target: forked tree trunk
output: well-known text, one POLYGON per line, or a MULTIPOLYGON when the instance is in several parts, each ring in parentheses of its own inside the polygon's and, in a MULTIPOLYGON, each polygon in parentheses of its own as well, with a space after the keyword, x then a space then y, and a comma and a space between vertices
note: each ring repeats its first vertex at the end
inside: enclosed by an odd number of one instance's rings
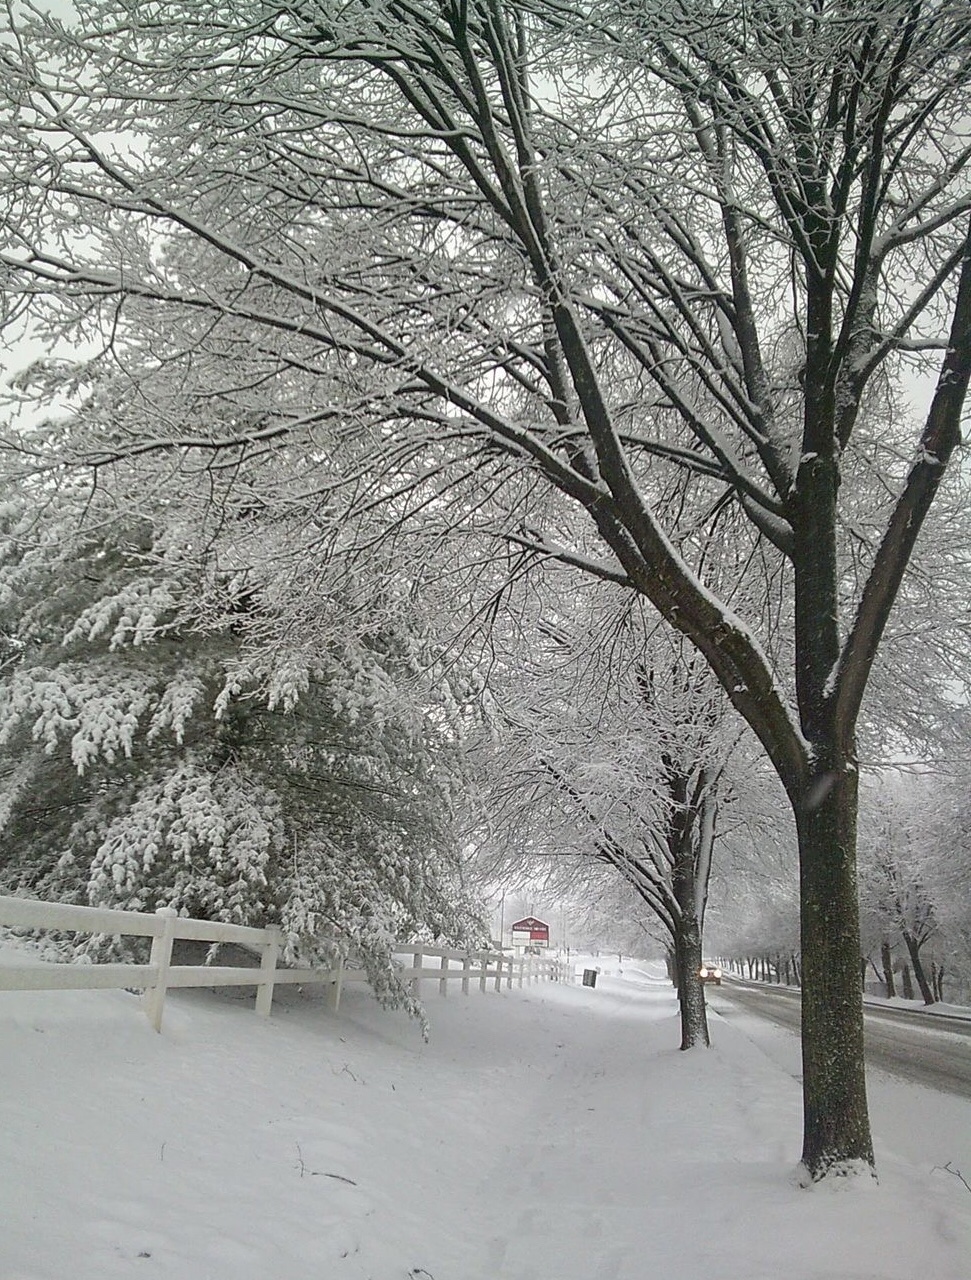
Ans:
POLYGON ((911 959, 914 974, 923 1000, 926 1006, 935 1003, 935 998, 926 974, 920 955, 920 944, 911 932, 906 929, 901 929, 902 935, 911 959))
POLYGON ((861 995, 859 980, 860 944, 856 888, 856 843, 857 775, 852 769, 817 772, 797 819, 800 854, 804 1135, 802 1161, 813 1180, 858 1160, 873 1166, 873 1152, 867 1111, 861 995))

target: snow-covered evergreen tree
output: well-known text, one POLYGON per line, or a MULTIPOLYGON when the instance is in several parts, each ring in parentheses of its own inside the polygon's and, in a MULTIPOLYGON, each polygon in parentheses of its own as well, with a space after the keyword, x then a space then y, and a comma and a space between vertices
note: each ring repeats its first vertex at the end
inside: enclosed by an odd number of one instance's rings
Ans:
MULTIPOLYGON (((380 997, 407 999, 390 966, 391 943, 406 937, 479 939, 479 923, 464 890, 453 820, 457 759, 445 718, 433 715, 416 678, 416 639, 384 618, 371 632, 332 629, 329 644, 316 635, 317 647, 264 643, 272 618, 272 577, 223 569, 214 543, 204 546, 164 502, 153 512, 119 507, 108 494, 73 484, 57 492, 45 483, 22 487, 3 510, 0 526, 0 760, 0 818, 3 834, 0 881, 4 889, 143 911, 170 904, 184 914, 238 923, 281 922, 289 958, 324 962, 352 950, 359 954, 380 997)), ((339 616, 342 604, 322 591, 316 609, 339 616)))

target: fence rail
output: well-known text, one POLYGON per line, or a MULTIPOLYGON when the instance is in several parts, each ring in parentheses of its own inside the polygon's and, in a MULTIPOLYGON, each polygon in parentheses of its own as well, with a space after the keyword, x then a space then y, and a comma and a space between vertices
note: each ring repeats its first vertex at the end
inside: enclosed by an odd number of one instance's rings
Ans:
MULTIPOLYGON (((333 969, 278 968, 282 936, 278 925, 258 928, 180 917, 173 908, 160 908, 154 914, 44 902, 28 898, 0 896, 0 926, 152 938, 149 964, 89 964, 58 962, 0 965, 0 990, 131 989, 144 991, 144 1009, 155 1030, 160 1032, 166 992, 172 988, 231 986, 256 986, 255 1012, 265 1017, 270 1014, 274 987, 283 984, 321 984, 328 987, 328 1006, 337 1012, 344 983, 368 980, 365 971, 339 963, 333 969), (257 949, 260 957, 259 968, 206 965, 172 965, 173 944, 176 940, 233 943, 257 949)), ((460 982, 462 993, 467 995, 474 979, 483 993, 491 983, 495 991, 543 980, 562 981, 572 977, 565 963, 554 957, 532 957, 516 959, 498 951, 480 950, 467 951, 417 943, 403 943, 395 948, 396 957, 410 957, 410 964, 400 966, 414 996, 420 995, 422 981, 436 980, 440 995, 447 995, 449 982, 460 982), (436 966, 426 966, 425 959, 438 959, 436 966)))

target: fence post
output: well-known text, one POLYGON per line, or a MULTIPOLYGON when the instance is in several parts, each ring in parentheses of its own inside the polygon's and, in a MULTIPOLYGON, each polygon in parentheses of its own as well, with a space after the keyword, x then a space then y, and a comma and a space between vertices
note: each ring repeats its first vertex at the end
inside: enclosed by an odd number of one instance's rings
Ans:
POLYGON ((482 950, 479 954, 480 965, 479 976, 479 986, 480 992, 484 993, 486 990, 488 966, 488 959, 489 953, 482 950))
POLYGON ((449 970, 449 959, 447 955, 442 955, 440 962, 440 968, 443 974, 439 981, 439 993, 442 997, 447 995, 448 982, 447 977, 443 975, 449 970))
POLYGON ((269 1016, 271 1010, 276 968, 279 955, 282 934, 279 925, 268 925, 264 931, 266 939, 262 946, 260 970, 261 980, 257 988, 255 1011, 258 1015, 269 1016))
POLYGON ((521 958, 518 963, 517 986, 519 989, 523 989, 524 981, 525 959, 521 958))
POLYGON ((342 991, 344 967, 344 958, 339 956, 336 968, 336 979, 329 986, 326 995, 326 1005, 331 1012, 336 1014, 339 1010, 342 991))
POLYGON ((471 967, 471 954, 466 954, 463 959, 462 993, 467 996, 469 993, 469 975, 471 967))
POLYGON ((161 918, 161 929, 153 938, 150 957, 150 965, 157 969, 156 985, 148 989, 145 994, 145 1011, 155 1031, 160 1033, 175 930, 178 914, 174 908, 164 907, 157 909, 155 914, 161 918))
MULTIPOLYGON (((420 979, 416 978, 412 978, 411 983, 411 993, 413 998, 419 999, 421 986, 420 979)), ((416 952, 413 957, 413 964, 411 968, 420 970, 423 963, 423 956, 421 952, 416 952)))

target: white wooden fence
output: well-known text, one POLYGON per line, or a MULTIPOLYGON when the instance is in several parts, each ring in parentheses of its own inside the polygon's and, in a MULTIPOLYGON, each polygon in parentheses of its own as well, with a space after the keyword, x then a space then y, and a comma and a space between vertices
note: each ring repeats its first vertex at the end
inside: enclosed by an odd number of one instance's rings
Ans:
MULTIPOLYGON (((160 1031, 167 989, 182 987, 256 986, 255 1012, 266 1017, 270 1013, 274 988, 281 984, 322 984, 328 987, 328 1006, 337 1011, 344 982, 367 981, 365 971, 340 964, 331 970, 278 968, 281 934, 278 925, 256 928, 180 917, 173 908, 161 908, 153 914, 52 903, 27 898, 0 896, 0 926, 152 938, 149 964, 17 963, 0 965, 0 990, 126 989, 143 990, 145 1011, 156 1031, 160 1031), (173 942, 177 939, 236 944, 259 950, 260 968, 213 965, 172 965, 173 942)), ((447 994, 449 982, 461 982, 462 993, 467 995, 474 980, 482 991, 544 980, 562 981, 573 977, 566 964, 554 957, 530 957, 517 960, 498 951, 465 951, 422 944, 401 944, 395 954, 411 959, 402 972, 417 997, 423 980, 435 979, 441 996, 447 994), (425 964, 430 959, 439 962, 433 966, 425 964)))

